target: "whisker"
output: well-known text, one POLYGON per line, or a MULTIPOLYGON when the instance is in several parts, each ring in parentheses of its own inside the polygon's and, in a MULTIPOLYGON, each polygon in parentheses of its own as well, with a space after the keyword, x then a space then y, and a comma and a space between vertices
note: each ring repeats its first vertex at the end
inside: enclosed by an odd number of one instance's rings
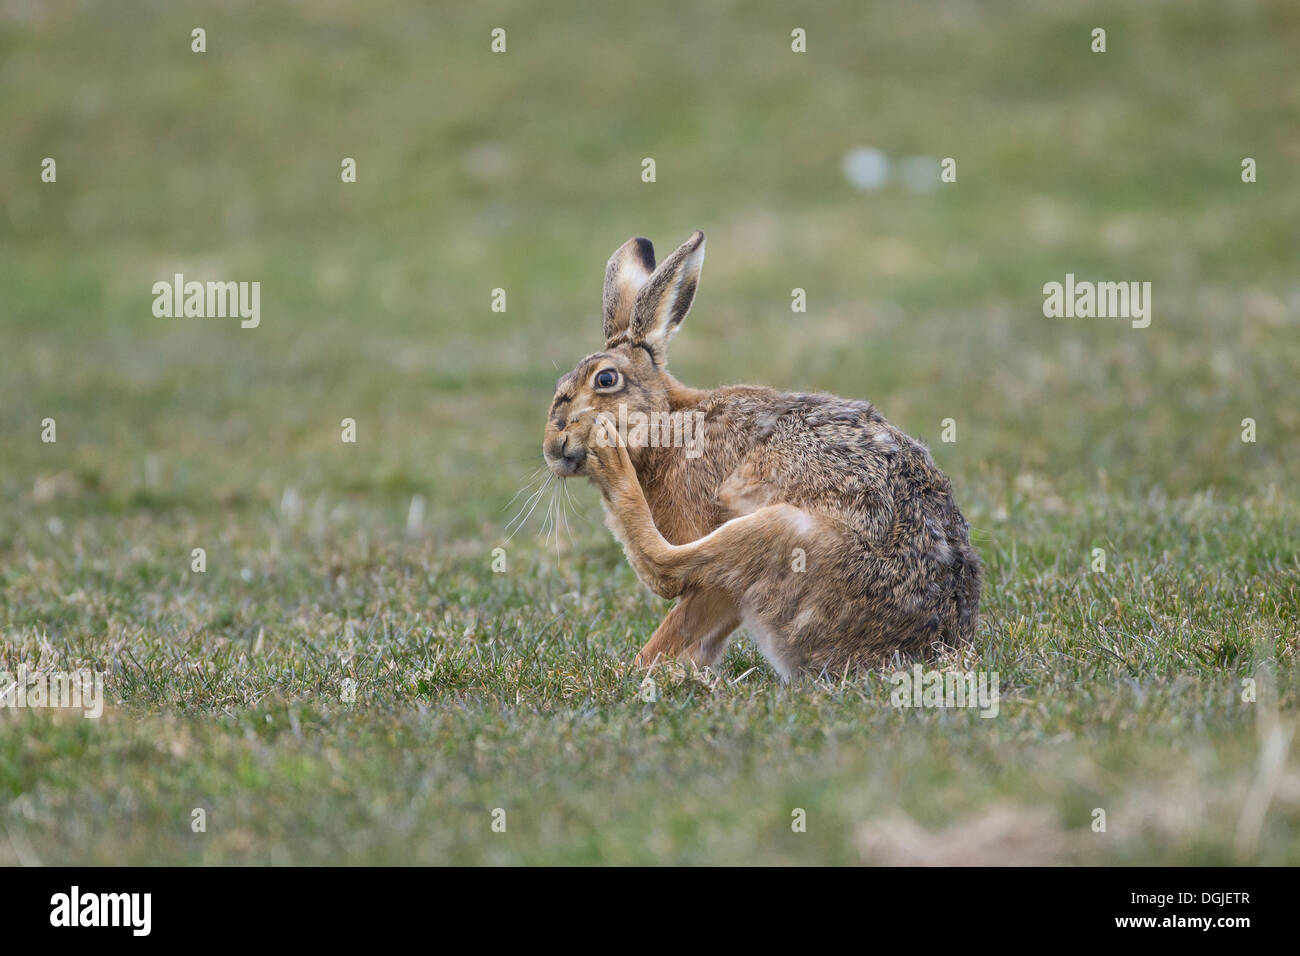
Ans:
POLYGON ((553 492, 548 501, 548 505, 543 522, 542 535, 544 545, 549 543, 550 534, 553 518, 553 511, 555 498, 553 492))
POLYGON ((553 532, 555 536, 555 542, 557 561, 560 557, 559 544, 559 537, 558 522, 556 518, 556 503, 558 496, 558 489, 553 489, 551 497, 551 503, 548 512, 548 518, 550 522, 551 529, 547 535, 548 542, 550 535, 553 532))
POLYGON ((505 527, 507 531, 518 521, 534 500, 542 492, 542 487, 538 487, 531 490, 512 518, 506 523, 505 527))
POLYGON ((501 510, 503 511, 508 510, 513 503, 527 490, 531 489, 539 479, 539 472, 543 469, 539 468, 530 475, 520 479, 523 485, 501 510))
POLYGON ((568 496, 567 485, 562 485, 562 515, 564 523, 565 533, 567 534, 571 547, 576 547, 576 541, 569 523, 567 514, 571 507, 571 503, 568 496))
POLYGON ((567 483, 562 485, 565 497, 569 504, 572 513, 581 520, 586 522, 587 518, 578 510, 577 505, 573 503, 569 493, 567 483))
POLYGON ((571 547, 574 543, 572 534, 569 528, 567 516, 567 506, 562 486, 557 492, 557 501, 558 526, 557 537, 561 534, 566 535, 571 547))
POLYGON ((547 477, 545 481, 524 503, 520 510, 520 516, 508 523, 505 529, 511 533, 506 539, 507 544, 528 521, 535 510, 543 495, 553 481, 555 476, 552 474, 547 477), (516 525, 513 531, 510 530, 511 525, 516 525))

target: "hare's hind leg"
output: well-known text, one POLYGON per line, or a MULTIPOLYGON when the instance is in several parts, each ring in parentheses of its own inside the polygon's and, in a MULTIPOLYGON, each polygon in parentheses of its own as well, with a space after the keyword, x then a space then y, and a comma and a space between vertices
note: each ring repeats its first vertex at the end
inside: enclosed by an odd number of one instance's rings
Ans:
POLYGON ((701 589, 683 595, 680 601, 669 613, 637 656, 636 663, 649 668, 664 657, 687 657, 699 666, 708 666, 715 662, 725 648, 727 636, 740 624, 740 614, 735 604, 725 592, 717 589, 701 589))
POLYGON ((625 447, 618 444, 613 428, 598 418, 597 428, 605 432, 588 451, 588 467, 604 498, 610 527, 621 541, 640 579, 659 595, 668 598, 699 589, 723 590, 737 606, 745 592, 778 574, 784 576, 792 546, 812 538, 818 523, 810 513, 787 503, 770 504, 730 520, 698 540, 677 546, 667 541, 658 530, 625 447))
POLYGON ((710 663, 722 651, 726 637, 742 619, 757 641, 760 651, 784 681, 803 666, 804 652, 793 646, 784 623, 797 613, 803 587, 790 588, 790 579, 803 577, 790 571, 790 557, 796 547, 810 546, 818 524, 812 515, 789 504, 767 505, 750 514, 735 518, 695 542, 673 546, 658 533, 646 510, 644 514, 634 505, 617 519, 624 545, 638 572, 655 592, 668 597, 683 593, 688 596, 671 612, 641 656, 653 660, 656 640, 674 641, 695 608, 690 598, 711 592, 723 594, 735 615, 710 636, 704 633, 699 644, 687 651, 698 664, 710 663))
POLYGON ((661 536, 651 521, 647 527, 642 515, 633 513, 625 528, 625 545, 637 551, 640 559, 655 578, 652 588, 663 596, 674 596, 686 589, 713 588, 722 590, 738 602, 747 591, 785 577, 793 548, 808 541, 815 532, 816 520, 810 513, 790 504, 773 504, 728 521, 704 537, 682 545, 673 545, 661 536))

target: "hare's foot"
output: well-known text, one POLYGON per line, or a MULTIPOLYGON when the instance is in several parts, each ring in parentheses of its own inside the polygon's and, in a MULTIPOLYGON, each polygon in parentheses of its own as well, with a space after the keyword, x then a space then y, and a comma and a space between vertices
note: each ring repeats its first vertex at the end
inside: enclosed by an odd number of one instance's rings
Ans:
POLYGON ((626 447, 621 444, 614 423, 608 415, 600 415, 593 425, 593 440, 588 447, 587 461, 588 473, 602 495, 607 524, 617 539, 623 544, 629 560, 641 581, 661 596, 671 598, 679 596, 680 587, 666 590, 649 569, 639 549, 633 544, 633 540, 662 539, 655 524, 626 447))
POLYGON ((587 457, 588 473, 607 501, 614 505, 625 502, 629 497, 636 496, 644 500, 630 456, 620 436, 612 416, 602 412, 593 422, 587 457))
POLYGON ((727 636, 740 624, 740 614, 734 603, 726 593, 717 589, 703 589, 685 594, 656 630, 652 637, 637 655, 636 664, 650 668, 662 658, 685 657, 701 667, 711 665, 718 659, 726 645, 727 636))

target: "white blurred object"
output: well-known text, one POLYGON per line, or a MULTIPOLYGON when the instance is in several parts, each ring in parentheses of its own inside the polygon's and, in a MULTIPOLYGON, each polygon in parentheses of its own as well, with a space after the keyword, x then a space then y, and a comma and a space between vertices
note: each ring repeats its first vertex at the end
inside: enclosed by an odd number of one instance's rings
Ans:
POLYGON ((889 160, 882 151, 868 147, 858 147, 848 151, 843 158, 843 173, 855 188, 866 191, 879 189, 887 182, 889 173, 889 160))
POLYGON ((291 520, 296 520, 301 516, 303 509, 303 502, 297 490, 292 487, 286 487, 282 495, 280 506, 283 515, 291 520))
POLYGON ((424 519, 426 501, 422 495, 417 494, 412 497, 409 505, 406 526, 407 534, 417 534, 421 529, 424 519))

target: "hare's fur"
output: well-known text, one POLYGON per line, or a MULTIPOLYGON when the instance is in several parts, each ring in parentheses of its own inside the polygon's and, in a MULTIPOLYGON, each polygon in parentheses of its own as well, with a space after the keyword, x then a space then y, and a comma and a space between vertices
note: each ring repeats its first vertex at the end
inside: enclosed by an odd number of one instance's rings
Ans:
POLYGON ((704 236, 698 232, 656 269, 648 240, 632 239, 609 260, 604 299, 605 350, 587 357, 558 382, 543 449, 549 465, 560 477, 587 475, 601 490, 607 521, 641 580, 658 595, 679 600, 637 657, 646 666, 664 657, 684 657, 704 666, 718 660, 732 631, 743 623, 764 656, 783 678, 879 665, 896 653, 923 657, 940 648, 971 644, 978 616, 982 571, 948 481, 923 445, 888 423, 869 402, 740 385, 704 391, 683 386, 666 369, 668 343, 691 305, 703 260, 704 236), (649 447, 619 434, 616 423, 634 412, 686 416, 700 424, 696 447, 649 447))

